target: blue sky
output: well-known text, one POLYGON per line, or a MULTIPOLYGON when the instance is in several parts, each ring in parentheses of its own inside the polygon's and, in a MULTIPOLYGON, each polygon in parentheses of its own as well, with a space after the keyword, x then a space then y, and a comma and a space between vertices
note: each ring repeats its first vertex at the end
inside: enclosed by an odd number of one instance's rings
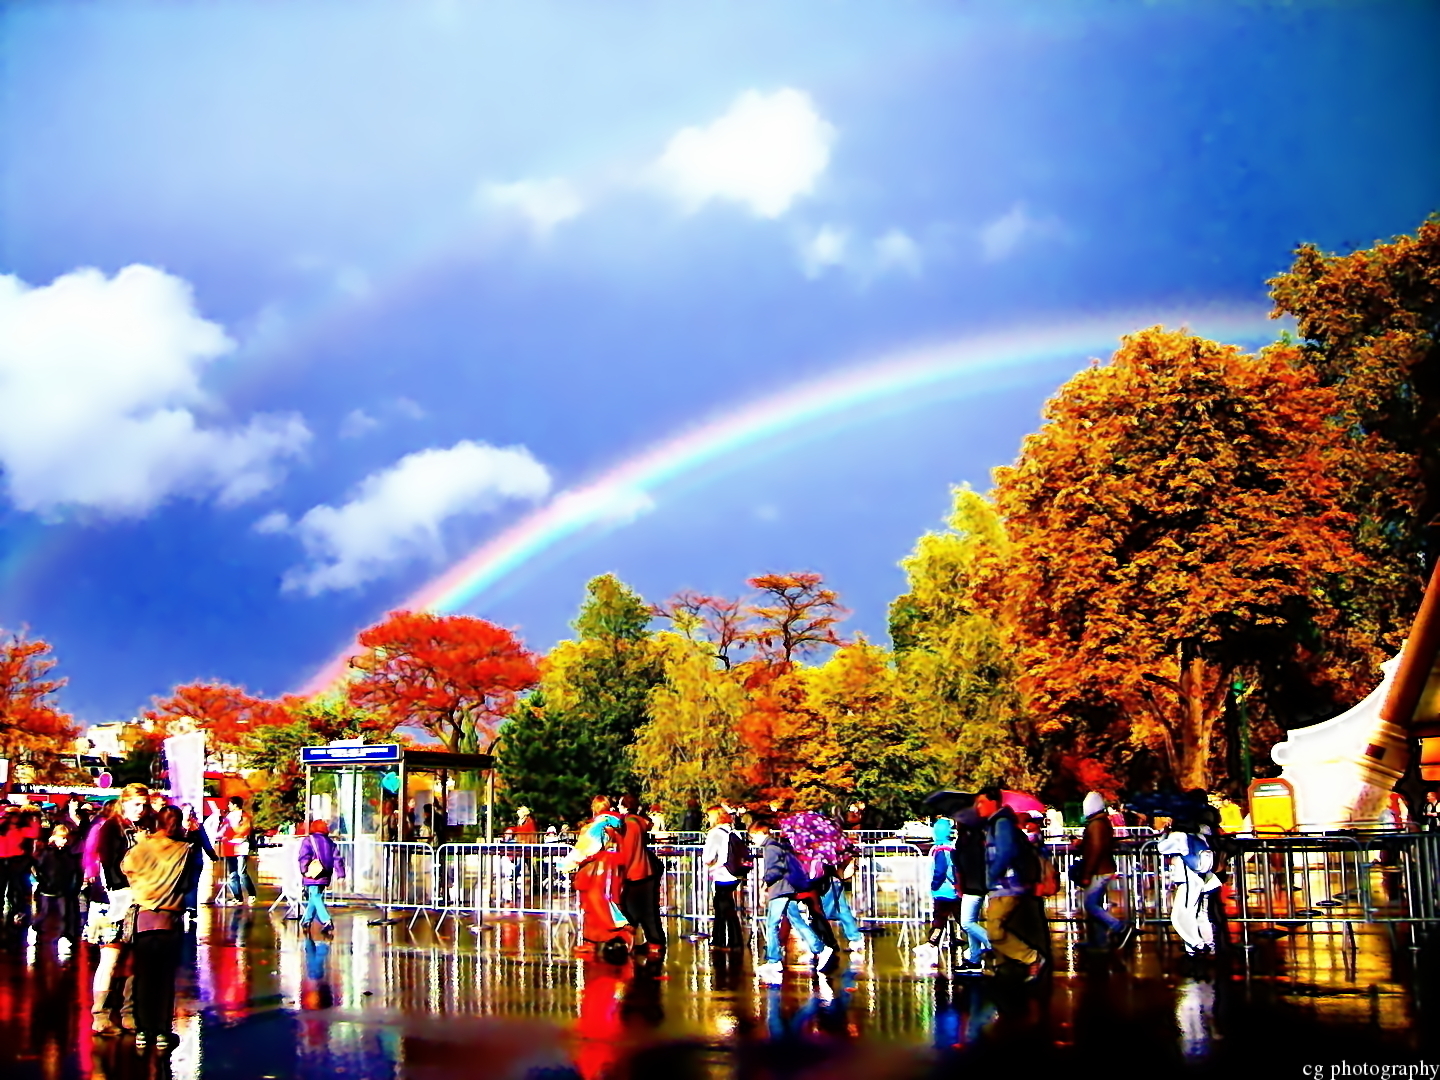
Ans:
MULTIPOLYGON (((282 694, 444 567, 538 506, 681 430, 793 385, 928 342, 1071 321, 1094 312, 1264 303, 1264 283, 1301 239, 1342 250, 1411 229, 1440 204, 1440 77, 1419 44, 1440 39, 1440 9, 1425 3, 604 3, 53 3, 0 7, 0 625, 50 639, 70 680, 62 701, 87 723, 129 716, 175 684, 208 676, 282 694)), ((1086 356, 872 412, 759 446, 657 496, 646 514, 540 557, 472 607, 545 649, 565 633, 590 575, 612 569, 655 601, 685 587, 735 594, 766 570, 818 569, 854 611, 849 626, 883 640, 886 603, 904 587, 897 561, 947 512, 950 484, 987 486, 990 468, 1011 461, 1047 397, 1086 356)))

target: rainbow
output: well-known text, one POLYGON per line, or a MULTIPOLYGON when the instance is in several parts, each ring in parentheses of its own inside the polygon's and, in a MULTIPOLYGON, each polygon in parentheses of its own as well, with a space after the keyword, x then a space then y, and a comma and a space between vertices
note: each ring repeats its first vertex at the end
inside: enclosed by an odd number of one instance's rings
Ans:
MULTIPOLYGON (((916 406, 934 402, 935 394, 950 387, 966 395, 995 388, 998 375, 1113 351, 1122 335, 1148 325, 1182 325, 1211 338, 1249 344, 1275 339, 1280 328, 1263 308, 1214 306, 1186 311, 1147 312, 1091 317, 1084 320, 964 338, 895 354, 818 379, 756 401, 650 447, 583 486, 559 493, 547 504, 472 551, 397 606, 402 609, 454 612, 468 605, 538 555, 586 529, 615 527, 652 505, 651 492, 739 450, 823 420, 855 413, 866 405, 916 395, 916 406)), ((350 652, 339 655, 314 676, 300 693, 312 695, 328 692, 344 679, 350 652)))

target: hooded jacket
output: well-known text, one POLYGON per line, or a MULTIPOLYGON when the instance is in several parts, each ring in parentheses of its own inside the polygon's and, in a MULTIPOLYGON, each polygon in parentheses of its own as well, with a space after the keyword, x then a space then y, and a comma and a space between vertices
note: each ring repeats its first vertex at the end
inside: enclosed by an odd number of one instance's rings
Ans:
POLYGON ((303 884, 307 886, 315 885, 326 886, 330 884, 340 861, 337 846, 327 833, 319 832, 309 832, 300 842, 297 852, 297 860, 301 871, 303 884), (323 869, 321 874, 314 876, 304 873, 312 860, 319 862, 323 869))
POLYGON ((1020 845, 1027 843, 1017 824, 1014 810, 1007 806, 1002 806, 985 822, 986 844, 986 877, 987 891, 990 895, 1011 896, 1026 895, 1030 890, 1017 873, 1017 863, 1022 854, 1020 845))
POLYGON ((804 868, 789 842, 782 836, 772 832, 767 837, 761 848, 762 882, 765 886, 764 899, 766 903, 778 898, 792 896, 809 884, 808 879, 802 885, 797 882, 796 877, 807 877, 804 868))
POLYGON ((931 850, 932 860, 931 892, 934 899, 958 899, 959 884, 952 843, 954 824, 951 818, 942 816, 937 819, 934 826, 934 845, 931 850))

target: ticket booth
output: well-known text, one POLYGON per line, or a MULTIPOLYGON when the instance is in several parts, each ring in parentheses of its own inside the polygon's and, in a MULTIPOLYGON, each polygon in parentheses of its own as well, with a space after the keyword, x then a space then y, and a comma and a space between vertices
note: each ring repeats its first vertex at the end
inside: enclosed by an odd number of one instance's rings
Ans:
POLYGON ((481 840, 493 832, 493 756, 358 742, 336 742, 325 746, 301 748, 301 762, 305 771, 305 821, 326 820, 347 864, 347 890, 357 896, 380 896, 386 858, 381 845, 408 845, 412 856, 424 855, 420 847, 481 840))

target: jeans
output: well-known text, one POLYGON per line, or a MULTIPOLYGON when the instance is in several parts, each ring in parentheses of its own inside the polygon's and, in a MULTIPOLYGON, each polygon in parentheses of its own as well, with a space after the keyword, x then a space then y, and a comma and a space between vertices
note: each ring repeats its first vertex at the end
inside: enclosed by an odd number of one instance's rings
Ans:
POLYGON ((1111 936, 1120 934, 1125 925, 1110 913, 1106 901, 1108 886, 1116 875, 1110 874, 1097 874, 1092 877, 1090 884, 1085 887, 1083 898, 1083 906, 1086 913, 1092 921, 1091 928, 1091 941, 1094 946, 1103 946, 1111 936))
POLYGON ((169 1033, 172 1027, 177 970, 180 957, 180 932, 176 930, 154 930, 136 934, 133 947, 134 983, 134 1015, 136 1030, 152 1036, 169 1033))
POLYGON ((739 882, 723 882, 715 881, 714 886, 713 914, 714 918, 710 945, 715 948, 740 948, 743 944, 742 932, 735 897, 739 882))
POLYGON ((247 855, 224 856, 226 870, 228 875, 228 887, 231 897, 238 902, 255 895, 255 887, 248 874, 247 855))
POLYGON ((646 944, 664 949, 666 945, 666 935, 660 916, 659 891, 660 879, 657 875, 623 883, 619 902, 622 912, 633 927, 643 930, 646 944))
POLYGON ((853 949, 862 942, 861 929, 845 894, 844 882, 836 877, 823 895, 823 908, 826 919, 833 923, 838 921, 849 947, 853 949))
POLYGON ((301 927, 307 927, 315 918, 319 920, 322 926, 327 927, 333 922, 323 899, 325 886, 317 884, 306 884, 305 888, 306 896, 306 906, 301 918, 301 927))
POLYGON ((968 942, 967 958, 973 962, 979 962, 982 953, 991 949, 990 940, 982 920, 985 896, 972 894, 962 894, 960 901, 960 923, 968 942))
POLYGON ((799 934, 810 952, 818 954, 823 944, 805 917, 800 905, 789 896, 780 896, 767 902, 765 913, 766 963, 777 963, 781 961, 783 953, 779 931, 782 920, 787 918, 793 931, 799 934))

